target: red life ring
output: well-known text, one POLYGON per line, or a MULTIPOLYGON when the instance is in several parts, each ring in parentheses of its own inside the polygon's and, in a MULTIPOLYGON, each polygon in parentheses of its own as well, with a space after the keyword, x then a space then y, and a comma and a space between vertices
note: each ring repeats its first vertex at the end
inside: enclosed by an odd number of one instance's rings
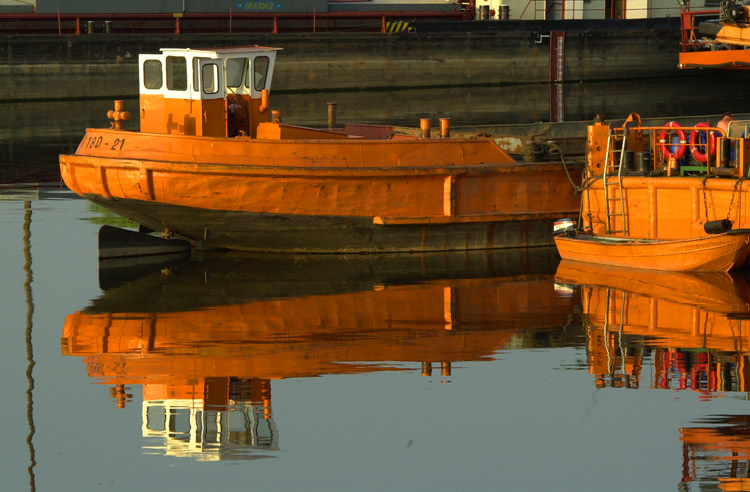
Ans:
MULTIPOLYGON (((716 152, 716 136, 715 132, 709 131, 700 131, 696 129, 691 132, 689 140, 691 152, 693 156, 698 161, 706 164, 708 155, 715 156, 716 152), (701 133, 708 133, 707 143, 699 143, 698 138, 701 133), (702 148, 703 152, 699 149, 702 148)), ((710 128, 709 124, 705 122, 700 122, 695 125, 696 128, 700 127, 703 128, 710 128)))
POLYGON ((671 142, 667 142, 667 136, 669 132, 665 129, 681 126, 676 121, 672 121, 665 124, 663 129, 659 132, 658 139, 662 154, 668 159, 673 156, 677 159, 681 159, 685 154, 688 142, 684 130, 680 129, 676 130, 677 135, 679 136, 680 142, 675 152, 671 152, 671 142))

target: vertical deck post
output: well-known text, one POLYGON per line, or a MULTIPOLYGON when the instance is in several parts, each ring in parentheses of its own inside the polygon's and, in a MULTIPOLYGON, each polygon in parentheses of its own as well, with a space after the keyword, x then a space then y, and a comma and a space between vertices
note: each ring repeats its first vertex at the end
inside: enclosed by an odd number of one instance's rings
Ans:
POLYGON ((454 216, 456 212, 456 175, 451 175, 444 178, 443 201, 443 215, 450 217, 454 216))

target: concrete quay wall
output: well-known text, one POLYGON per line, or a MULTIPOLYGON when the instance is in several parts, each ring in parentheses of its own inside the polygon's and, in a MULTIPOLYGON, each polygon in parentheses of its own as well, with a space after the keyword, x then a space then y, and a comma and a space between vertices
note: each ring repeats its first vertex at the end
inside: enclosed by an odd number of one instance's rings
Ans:
MULTIPOLYGON (((137 95, 137 54, 156 53, 160 48, 175 47, 201 48, 255 44, 285 48, 278 57, 272 90, 278 92, 337 91, 369 89, 451 87, 536 83, 550 81, 550 39, 537 31, 475 32, 409 33, 387 35, 379 33, 266 34, 262 35, 118 35, 8 36, 0 38, 0 100, 32 100, 82 98, 126 97, 137 95)), ((677 29, 571 31, 566 33, 564 44, 564 78, 566 82, 602 80, 637 79, 678 75, 677 63, 680 35, 677 29)))

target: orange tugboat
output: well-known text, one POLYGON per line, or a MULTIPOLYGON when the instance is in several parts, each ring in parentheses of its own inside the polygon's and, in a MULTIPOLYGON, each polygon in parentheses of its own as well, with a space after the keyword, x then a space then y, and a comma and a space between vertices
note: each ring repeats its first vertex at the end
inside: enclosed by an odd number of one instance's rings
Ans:
MULTIPOLYGON (((663 241, 662 252, 666 252, 667 241, 696 239, 689 255, 702 257, 708 265, 716 260, 703 245, 719 240, 736 241, 737 253, 732 261, 735 267, 741 265, 745 256, 741 243, 745 240, 737 229, 750 229, 750 201, 748 197, 747 177, 750 170, 750 138, 745 138, 747 122, 731 120, 722 129, 703 122, 678 123, 668 122, 661 126, 644 126, 638 114, 631 114, 621 127, 596 123, 588 127, 586 167, 578 228, 587 234, 607 238, 634 238, 663 241)), ((682 251, 679 258, 674 254, 661 269, 684 269, 679 262, 686 259, 687 252, 682 251)), ((718 263, 730 266, 729 260, 718 263)))
POLYGON ((490 138, 451 139, 448 120, 441 121, 441 138, 432 138, 428 120, 424 122, 422 136, 392 135, 389 128, 361 126, 321 130, 282 124, 278 115, 270 117, 269 96, 277 48, 254 46, 207 50, 163 49, 160 54, 139 56, 140 132, 121 129, 129 116, 118 103, 109 116, 114 120, 112 129, 88 129, 75 154, 60 156, 61 173, 66 184, 77 193, 149 229, 199 242, 201 246, 265 252, 378 252, 464 250, 547 245, 552 244, 551 225, 556 216, 579 209, 566 167, 558 163, 518 163, 490 138))

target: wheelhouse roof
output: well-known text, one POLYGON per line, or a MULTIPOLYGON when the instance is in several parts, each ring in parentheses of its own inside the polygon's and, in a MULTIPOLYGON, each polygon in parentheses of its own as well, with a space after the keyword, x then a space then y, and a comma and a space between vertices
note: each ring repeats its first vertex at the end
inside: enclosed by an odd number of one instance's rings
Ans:
POLYGON ((253 54, 258 53, 278 51, 284 48, 269 47, 256 45, 250 45, 248 46, 227 47, 194 49, 190 48, 164 48, 160 49, 161 53, 166 54, 186 54, 188 53, 197 55, 217 57, 229 55, 253 54))

